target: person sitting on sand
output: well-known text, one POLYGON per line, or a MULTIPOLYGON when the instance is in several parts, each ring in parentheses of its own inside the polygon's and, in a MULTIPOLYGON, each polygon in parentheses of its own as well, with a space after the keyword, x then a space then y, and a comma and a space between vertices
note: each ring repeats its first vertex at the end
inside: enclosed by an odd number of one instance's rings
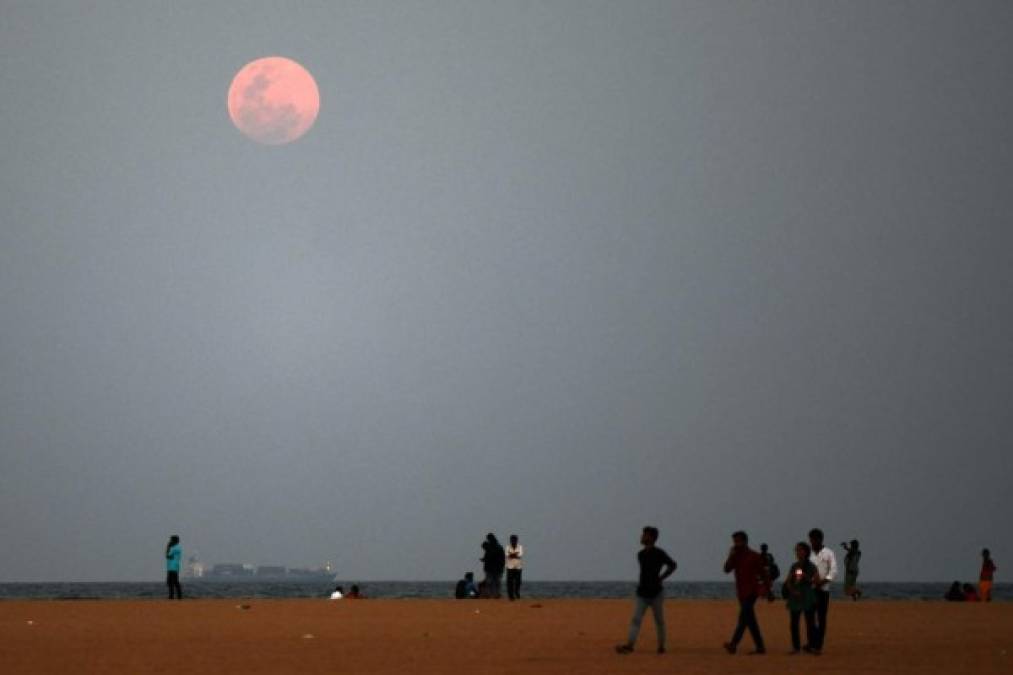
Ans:
POLYGON ((857 580, 859 573, 859 562, 862 554, 859 548, 859 544, 858 540, 851 540, 850 545, 842 541, 842 547, 846 550, 845 561, 845 594, 851 597, 856 602, 861 595, 861 591, 857 585, 857 580))
POLYGON ((748 535, 741 530, 732 534, 733 545, 724 566, 725 573, 730 573, 734 571, 737 595, 740 605, 740 610, 737 625, 730 642, 724 643, 724 647, 729 654, 734 654, 747 628, 754 642, 755 648, 752 654, 765 654, 766 650, 754 610, 760 591, 769 585, 762 558, 758 552, 748 547, 748 535))
POLYGON ((365 596, 361 595, 360 589, 358 585, 353 584, 350 589, 349 593, 346 597, 353 600, 364 599, 365 596))
POLYGON ((635 596, 635 608, 629 629, 627 642, 615 647, 616 652, 620 654, 628 654, 632 652, 639 633, 642 620, 647 608, 651 608, 655 623, 657 639, 657 652, 661 654, 665 653, 666 634, 663 609, 664 592, 662 582, 676 570, 678 564, 663 550, 655 545, 659 535, 658 529, 651 526, 643 527, 640 543, 643 547, 637 556, 640 569, 640 577, 635 596))
MULTIPOLYGON (((816 567, 810 560, 811 548, 807 542, 800 542, 795 546, 796 561, 790 569, 784 585, 788 609, 790 613, 790 629, 793 649, 792 654, 799 654, 801 649, 799 624, 801 616, 805 615, 807 645, 812 645, 816 637, 815 613, 816 599, 814 590, 818 583, 818 573, 816 567)), ((812 653, 819 654, 819 650, 811 649, 812 653)))
POLYGON ((980 599, 985 602, 990 602, 992 598, 992 590, 994 574, 997 568, 994 562, 991 558, 989 549, 986 548, 982 550, 982 556, 983 560, 979 580, 980 599))
POLYGON ((474 576, 472 572, 467 572, 462 579, 458 581, 455 590, 455 599, 475 599, 479 594, 474 582, 474 576))
POLYGON ((965 600, 963 591, 959 581, 954 581, 944 597, 946 601, 955 602, 962 602, 965 600))
POLYGON ((963 586, 964 598, 964 602, 979 602, 980 598, 978 594, 973 585, 969 583, 965 583, 963 586))
POLYGON ((338 585, 335 589, 330 595, 330 600, 339 600, 344 598, 344 591, 342 586, 338 585))

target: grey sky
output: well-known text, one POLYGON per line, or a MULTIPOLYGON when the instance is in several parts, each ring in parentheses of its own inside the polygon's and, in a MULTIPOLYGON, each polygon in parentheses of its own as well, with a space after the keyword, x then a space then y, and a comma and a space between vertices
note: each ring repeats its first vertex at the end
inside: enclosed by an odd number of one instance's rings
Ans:
POLYGON ((1013 86, 1013 5, 1007 2, 651 2, 267 3, 0 2, 0 555, 0 580, 159 579, 165 538, 174 531, 206 560, 290 564, 334 561, 346 578, 449 579, 476 565, 485 532, 521 533, 531 579, 633 579, 638 529, 655 523, 684 580, 718 578, 730 531, 743 527, 782 558, 811 525, 822 525, 831 541, 862 539, 867 579, 971 579, 980 547, 989 545, 1001 569, 1013 566, 1011 479, 1013 348, 1013 86), (273 53, 301 61, 317 78, 323 107, 314 129, 292 146, 255 145, 231 126, 224 103, 231 76, 247 61, 273 53))

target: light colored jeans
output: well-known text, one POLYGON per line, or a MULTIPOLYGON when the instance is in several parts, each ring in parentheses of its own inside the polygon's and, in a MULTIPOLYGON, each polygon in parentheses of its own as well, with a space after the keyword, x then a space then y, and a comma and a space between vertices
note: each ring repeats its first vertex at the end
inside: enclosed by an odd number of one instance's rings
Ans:
POLYGON ((663 606, 664 596, 663 590, 656 597, 648 599, 635 594, 635 608, 628 633, 628 644, 633 646, 636 642, 644 615, 650 606, 655 621, 658 648, 665 648, 666 635, 663 606))

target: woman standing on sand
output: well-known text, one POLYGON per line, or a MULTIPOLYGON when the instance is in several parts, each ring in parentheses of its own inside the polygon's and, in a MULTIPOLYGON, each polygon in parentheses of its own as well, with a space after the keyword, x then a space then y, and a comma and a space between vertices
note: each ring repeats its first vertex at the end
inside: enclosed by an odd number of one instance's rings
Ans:
POLYGON ((169 599, 182 599, 182 593, 179 578, 180 567, 182 555, 182 550, 180 544, 180 539, 178 535, 172 535, 166 547, 165 556, 166 560, 167 578, 166 582, 169 589, 169 599))
POLYGON ((859 562, 861 557, 861 553, 858 540, 851 540, 850 545, 847 543, 841 543, 846 552, 845 561, 845 593, 856 601, 861 595, 861 591, 857 586, 857 580, 859 572, 859 562))
POLYGON ((818 583, 818 574, 816 566, 810 561, 811 547, 806 542, 799 542, 795 548, 797 561, 791 567, 784 585, 788 609, 790 613, 790 627, 793 650, 791 654, 798 654, 801 648, 799 624, 801 616, 805 615, 807 640, 806 651, 820 653, 814 645, 816 634, 815 620, 816 606, 815 588, 818 583))

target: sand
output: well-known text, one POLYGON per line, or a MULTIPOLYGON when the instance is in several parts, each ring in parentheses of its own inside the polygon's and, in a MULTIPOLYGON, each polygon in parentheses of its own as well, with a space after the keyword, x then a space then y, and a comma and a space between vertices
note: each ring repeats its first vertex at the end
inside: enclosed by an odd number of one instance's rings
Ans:
POLYGON ((787 614, 780 602, 758 608, 769 651, 766 656, 747 656, 748 636, 739 655, 729 656, 720 647, 732 630, 737 607, 726 601, 667 601, 669 654, 656 655, 653 624, 648 615, 636 653, 624 657, 613 653, 613 646, 624 639, 632 604, 628 601, 596 600, 447 601, 437 600, 260 600, 108 601, 0 601, 0 673, 346 673, 778 673, 1013 673, 1013 603, 953 604, 938 602, 833 602, 824 656, 789 656, 787 614))

